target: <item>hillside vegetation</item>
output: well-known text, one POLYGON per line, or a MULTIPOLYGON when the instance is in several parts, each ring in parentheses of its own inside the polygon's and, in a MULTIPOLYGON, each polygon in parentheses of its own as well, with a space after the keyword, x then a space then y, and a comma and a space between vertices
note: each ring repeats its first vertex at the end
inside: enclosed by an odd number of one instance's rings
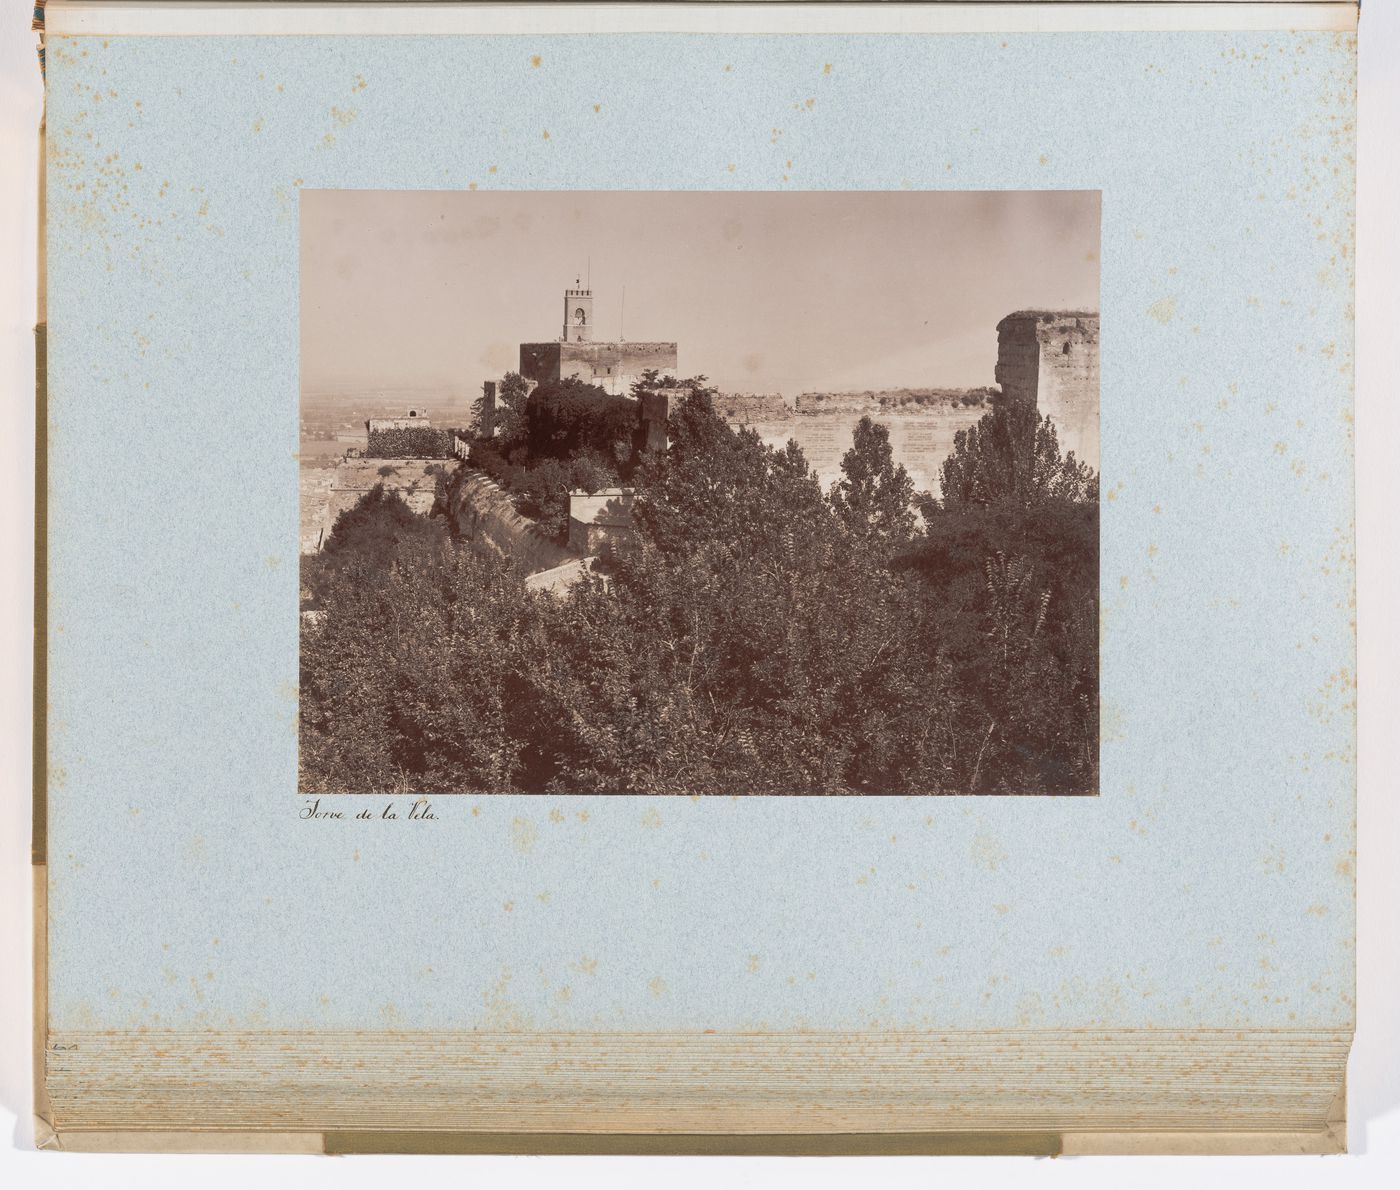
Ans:
POLYGON ((905 469, 894 464, 886 430, 867 416, 856 426, 839 482, 824 492, 795 443, 776 449, 718 415, 712 391, 693 381, 672 404, 669 451, 641 459, 632 474, 636 547, 563 595, 529 592, 510 561, 481 557, 434 518, 413 517, 382 492, 336 523, 317 584, 318 616, 302 625, 301 778, 304 791, 740 794, 1081 794, 1098 791, 1098 480, 1087 468, 1061 456, 1053 425, 1030 409, 996 405, 957 440, 943 468, 943 499, 917 498, 905 469))

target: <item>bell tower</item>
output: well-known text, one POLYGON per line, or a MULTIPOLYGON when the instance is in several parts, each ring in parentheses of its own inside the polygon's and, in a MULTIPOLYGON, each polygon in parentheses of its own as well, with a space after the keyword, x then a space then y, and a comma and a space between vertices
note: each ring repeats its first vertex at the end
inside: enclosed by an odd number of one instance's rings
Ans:
POLYGON ((582 287, 580 280, 576 278, 575 287, 566 289, 564 296, 564 315, 561 342, 592 342, 593 318, 593 301, 591 288, 582 287))

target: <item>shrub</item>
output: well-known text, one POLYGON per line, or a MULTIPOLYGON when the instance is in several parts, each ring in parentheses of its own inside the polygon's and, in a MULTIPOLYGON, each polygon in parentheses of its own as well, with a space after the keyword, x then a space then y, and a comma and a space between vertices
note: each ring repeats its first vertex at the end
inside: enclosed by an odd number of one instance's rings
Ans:
POLYGON ((411 427, 370 431, 365 457, 374 458, 452 458, 452 438, 449 431, 430 427, 411 427))

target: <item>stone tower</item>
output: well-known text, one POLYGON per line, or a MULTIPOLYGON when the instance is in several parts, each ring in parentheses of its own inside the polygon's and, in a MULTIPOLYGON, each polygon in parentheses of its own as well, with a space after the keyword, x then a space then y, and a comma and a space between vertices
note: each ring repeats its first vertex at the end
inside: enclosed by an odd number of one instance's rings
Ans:
POLYGON ((564 296, 564 317, 561 342, 592 342, 593 318, 593 301, 591 288, 581 288, 577 280, 575 287, 566 289, 564 296))
POLYGON ((1063 454, 1073 450, 1078 460, 1099 469, 1099 316, 1097 312, 1075 311, 1024 310, 1008 315, 997 324, 998 350, 995 378, 1007 399, 1028 401, 1053 421, 1063 454))
POLYGON ((564 321, 560 337, 546 342, 528 342, 519 344, 519 374, 537 384, 547 384, 570 378, 582 380, 614 395, 630 395, 633 383, 650 371, 674 377, 678 366, 677 343, 673 341, 632 340, 596 340, 593 333, 593 295, 591 289, 576 282, 575 286, 564 291, 564 321))

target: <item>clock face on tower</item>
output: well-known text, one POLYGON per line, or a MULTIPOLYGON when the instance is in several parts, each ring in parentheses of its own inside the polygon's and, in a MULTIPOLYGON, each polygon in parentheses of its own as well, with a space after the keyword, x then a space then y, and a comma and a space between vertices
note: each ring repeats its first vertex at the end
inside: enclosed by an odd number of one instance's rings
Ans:
POLYGON ((575 310, 574 315, 576 325, 584 325, 586 322, 586 315, 584 309, 581 307, 575 310))

